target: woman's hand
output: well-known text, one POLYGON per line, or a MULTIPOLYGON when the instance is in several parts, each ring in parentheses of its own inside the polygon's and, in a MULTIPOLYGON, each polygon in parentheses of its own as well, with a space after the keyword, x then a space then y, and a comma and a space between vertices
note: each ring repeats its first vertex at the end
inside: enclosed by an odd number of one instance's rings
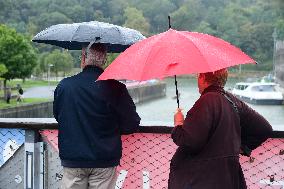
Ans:
POLYGON ((174 125, 177 126, 182 126, 184 121, 184 116, 182 112, 182 109, 179 108, 178 107, 174 116, 174 125))

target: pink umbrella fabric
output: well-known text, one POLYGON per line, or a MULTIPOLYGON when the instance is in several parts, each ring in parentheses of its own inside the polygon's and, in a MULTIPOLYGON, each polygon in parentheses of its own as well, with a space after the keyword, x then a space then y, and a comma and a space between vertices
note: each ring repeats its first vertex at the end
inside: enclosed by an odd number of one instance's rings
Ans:
POLYGON ((235 65, 251 63, 257 63, 238 48, 219 38, 207 34, 169 29, 168 31, 158 34, 138 42, 127 49, 117 57, 98 79, 100 80, 115 79, 119 80, 124 79, 142 81, 157 78, 161 79, 168 76, 198 73, 212 72, 224 68, 230 67, 235 65))

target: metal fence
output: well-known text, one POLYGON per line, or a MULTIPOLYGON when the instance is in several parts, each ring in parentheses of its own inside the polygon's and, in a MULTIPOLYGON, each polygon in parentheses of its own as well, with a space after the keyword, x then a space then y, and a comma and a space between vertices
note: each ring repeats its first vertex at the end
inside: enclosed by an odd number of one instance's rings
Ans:
MULTIPOLYGON (((0 155, 2 159, 0 170, 0 189, 17 188, 46 188, 51 189, 56 188, 60 188, 60 183, 62 179, 62 169, 58 155, 58 130, 48 130, 57 126, 40 127, 40 124, 36 125, 31 125, 27 124, 23 127, 44 128, 40 130, 4 129, 0 129, 0 155), (24 141, 26 145, 21 145, 24 141)), ((172 141, 169 133, 172 128, 166 127, 141 127, 140 132, 122 137, 123 145, 123 154, 120 166, 118 166, 118 179, 116 185, 116 189, 123 188, 130 189, 141 188, 146 189, 150 188, 157 189, 167 188, 167 183, 169 171, 169 163, 176 149, 176 145, 172 141)), ((251 157, 240 156, 240 160, 246 180, 249 189, 275 188, 284 188, 284 135, 280 132, 274 132, 274 138, 269 139, 258 148, 252 152, 251 157)))

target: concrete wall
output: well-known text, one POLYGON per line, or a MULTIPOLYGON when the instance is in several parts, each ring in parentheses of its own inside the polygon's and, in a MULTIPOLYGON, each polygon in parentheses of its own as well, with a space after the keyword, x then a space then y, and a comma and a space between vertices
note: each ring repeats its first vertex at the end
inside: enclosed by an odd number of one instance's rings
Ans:
POLYGON ((147 84, 139 86, 129 87, 128 86, 128 91, 133 100, 135 104, 158 98, 166 96, 166 83, 161 82, 159 83, 147 84))
MULTIPOLYGON (((52 118, 53 116, 53 102, 45 102, 43 103, 39 103, 27 105, 21 105, 13 108, 1 109, 0 110, 0 118, 52 118)), ((166 96, 166 83, 160 82, 156 83, 153 83, 136 86, 128 87, 129 94, 130 94, 135 104, 139 103, 153 99, 166 96)))
POLYGON ((60 189, 60 186, 63 174, 63 168, 61 165, 61 163, 58 152, 56 152, 48 143, 46 146, 45 165, 45 171, 44 169, 45 175, 45 188, 48 189, 60 189))
POLYGON ((3 118, 49 118, 53 117, 53 103, 51 102, 44 102, 42 103, 38 103, 26 105, 21 105, 16 107, 3 109, 0 109, 0 117, 3 118))

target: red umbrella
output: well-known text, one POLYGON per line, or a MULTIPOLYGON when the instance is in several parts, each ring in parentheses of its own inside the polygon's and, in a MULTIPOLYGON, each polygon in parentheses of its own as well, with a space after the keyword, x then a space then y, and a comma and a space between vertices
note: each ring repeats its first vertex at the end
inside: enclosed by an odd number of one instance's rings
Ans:
POLYGON ((114 79, 124 79, 141 81, 156 78, 160 79, 169 76, 198 73, 212 72, 224 68, 241 64, 254 63, 256 62, 238 48, 219 38, 207 34, 169 29, 168 31, 153 36, 136 43, 127 49, 117 57, 99 78, 99 80, 114 79))
POLYGON ((169 29, 168 31, 148 38, 136 43, 127 49, 117 57, 99 78, 100 80, 113 79, 125 79, 142 81, 157 78, 161 79, 168 76, 196 73, 212 72, 224 68, 241 64, 254 63, 256 62, 238 48, 219 38, 209 35, 195 32, 179 31, 169 29))

